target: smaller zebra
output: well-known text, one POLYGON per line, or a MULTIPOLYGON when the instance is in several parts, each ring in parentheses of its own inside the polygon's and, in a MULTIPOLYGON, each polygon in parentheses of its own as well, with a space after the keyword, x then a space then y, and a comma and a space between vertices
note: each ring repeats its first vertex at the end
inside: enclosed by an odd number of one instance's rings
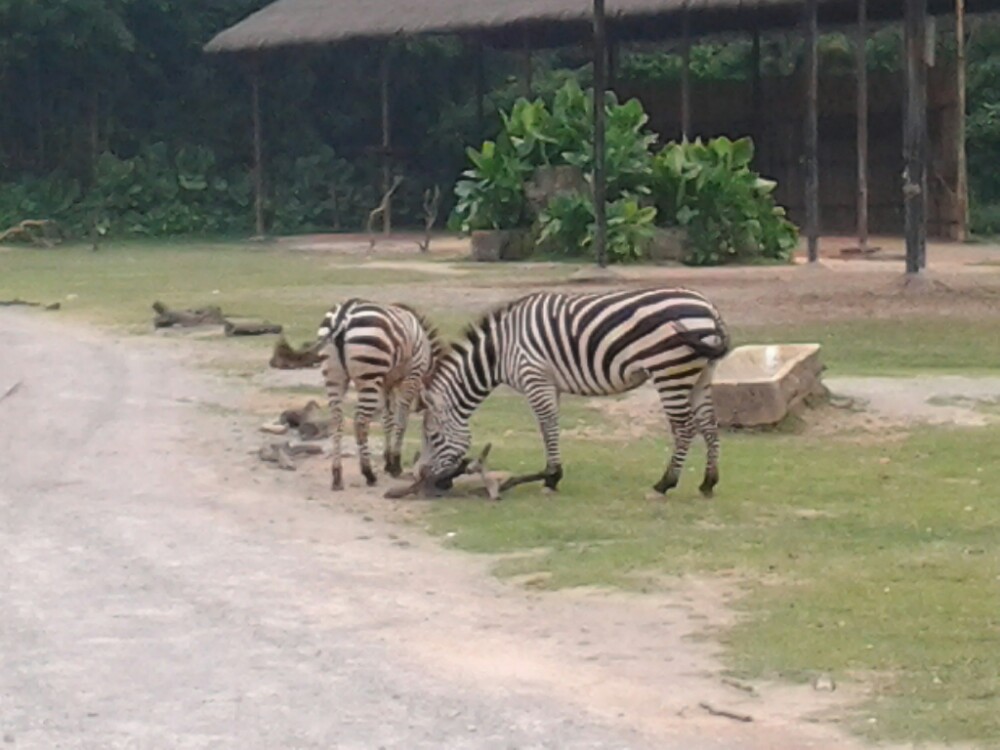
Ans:
POLYGON ((352 380, 358 392, 358 402, 354 421, 361 471, 369 486, 376 484, 368 443, 369 425, 378 411, 382 408, 385 437, 385 471, 395 478, 402 474, 401 449, 410 410, 418 399, 425 379, 443 350, 435 328, 419 313, 401 303, 386 305, 355 298, 334 307, 326 314, 318 331, 320 350, 324 357, 323 372, 331 415, 332 461, 332 490, 343 490, 341 451, 343 420, 343 399, 352 380))

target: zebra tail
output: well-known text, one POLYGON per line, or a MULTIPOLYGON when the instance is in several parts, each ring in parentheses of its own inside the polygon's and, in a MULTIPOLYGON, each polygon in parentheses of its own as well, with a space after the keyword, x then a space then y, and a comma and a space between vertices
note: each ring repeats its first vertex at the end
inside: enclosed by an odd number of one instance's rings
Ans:
POLYGON ((690 331, 680 320, 675 323, 675 331, 684 344, 700 355, 713 362, 726 356, 730 350, 731 342, 728 330, 717 311, 714 315, 716 331, 710 333, 690 331), (707 336, 713 336, 719 340, 717 344, 708 343, 703 339, 707 336))

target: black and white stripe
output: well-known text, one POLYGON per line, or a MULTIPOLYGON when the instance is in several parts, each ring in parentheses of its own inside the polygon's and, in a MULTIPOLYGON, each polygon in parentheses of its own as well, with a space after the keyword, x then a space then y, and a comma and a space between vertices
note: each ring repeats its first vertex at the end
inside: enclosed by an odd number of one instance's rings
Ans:
POLYGON ((699 293, 683 289, 653 289, 572 295, 536 292, 486 314, 438 364, 425 390, 424 445, 430 480, 444 487, 461 468, 471 440, 468 424, 472 413, 498 385, 505 384, 524 394, 537 418, 545 446, 546 467, 542 476, 547 487, 554 490, 562 476, 559 448, 558 407, 560 393, 593 396, 619 394, 652 380, 674 435, 674 451, 664 474, 654 488, 661 493, 676 485, 692 439, 700 433, 707 443, 708 463, 701 491, 709 496, 718 480, 719 438, 710 389, 715 362, 727 353, 730 339, 717 309, 699 293))
POLYGON ((385 433, 385 471, 398 477, 402 470, 400 452, 409 414, 441 349, 438 343, 436 330, 419 314, 407 306, 399 304, 385 305, 359 299, 350 299, 327 312, 318 332, 324 358, 323 373, 331 412, 332 462, 332 489, 343 489, 341 454, 343 418, 343 399, 352 380, 358 392, 358 403, 354 421, 361 471, 369 486, 376 483, 376 475, 372 469, 368 439, 369 425, 378 411, 382 408, 385 433))

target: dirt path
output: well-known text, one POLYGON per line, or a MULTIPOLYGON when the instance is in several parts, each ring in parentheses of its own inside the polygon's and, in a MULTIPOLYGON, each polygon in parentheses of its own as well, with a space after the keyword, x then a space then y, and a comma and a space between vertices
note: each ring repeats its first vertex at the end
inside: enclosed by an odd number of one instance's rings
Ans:
POLYGON ((359 490, 332 498, 309 477, 268 471, 245 455, 260 439, 239 409, 244 395, 183 369, 184 347, 146 340, 118 339, 27 314, 0 313, 0 395, 18 381, 22 386, 0 403, 0 586, 5 614, 0 620, 0 735, 11 748, 358 748, 676 748, 687 750, 854 748, 832 725, 803 721, 804 714, 834 706, 845 694, 763 686, 757 698, 722 683, 713 645, 690 637, 729 620, 725 592, 709 582, 679 581, 675 594, 637 598, 591 592, 537 595, 489 578, 481 560, 439 549, 415 531, 345 510, 376 496, 359 490), (708 715, 699 702, 754 716, 752 724, 708 715))

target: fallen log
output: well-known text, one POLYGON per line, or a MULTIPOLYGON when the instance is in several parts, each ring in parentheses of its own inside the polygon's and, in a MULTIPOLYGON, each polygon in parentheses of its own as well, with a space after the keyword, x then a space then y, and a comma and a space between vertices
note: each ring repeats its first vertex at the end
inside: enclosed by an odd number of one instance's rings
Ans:
POLYGON ((329 436, 329 421, 316 401, 310 400, 304 408, 286 410, 279 416, 279 422, 288 426, 298 431, 300 437, 305 440, 316 440, 329 436))
POLYGON ((51 247, 59 242, 59 235, 58 224, 52 220, 24 220, 0 233, 0 243, 22 239, 26 239, 36 246, 51 247))
POLYGON ((325 358, 320 351, 322 345, 319 341, 304 345, 296 350, 290 343, 283 335, 275 345, 269 363, 270 367, 277 369, 305 369, 314 367, 320 364, 325 358))
POLYGON ((48 311, 53 311, 61 309, 61 303, 57 302, 48 304, 23 300, 16 298, 11 300, 0 300, 0 306, 22 306, 41 307, 48 311))
POLYGON ((173 310, 163 303, 156 301, 151 305, 156 313, 153 324, 155 328, 164 328, 176 326, 183 327, 194 327, 204 325, 224 325, 226 321, 220 308, 215 306, 185 310, 173 310))
POLYGON ((236 321, 227 319, 223 322, 225 335, 229 337, 238 336, 252 336, 274 334, 280 334, 284 328, 279 324, 273 324, 265 320, 240 320, 236 321))

